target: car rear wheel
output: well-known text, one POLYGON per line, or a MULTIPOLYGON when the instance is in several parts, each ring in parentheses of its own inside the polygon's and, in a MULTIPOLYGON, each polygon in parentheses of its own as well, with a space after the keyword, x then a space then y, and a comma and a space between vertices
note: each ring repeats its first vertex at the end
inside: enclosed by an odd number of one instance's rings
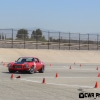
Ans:
POLYGON ((44 73, 44 67, 43 65, 39 72, 40 73, 44 73))
POLYGON ((34 67, 31 67, 31 69, 29 71, 30 74, 33 74, 34 72, 34 67))

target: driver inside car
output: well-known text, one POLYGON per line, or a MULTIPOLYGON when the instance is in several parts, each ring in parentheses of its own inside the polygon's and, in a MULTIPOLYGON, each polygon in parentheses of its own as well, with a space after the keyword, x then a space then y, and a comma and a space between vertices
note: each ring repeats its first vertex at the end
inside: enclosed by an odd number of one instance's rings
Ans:
POLYGON ((26 62, 26 59, 22 59, 21 63, 22 62, 26 62))

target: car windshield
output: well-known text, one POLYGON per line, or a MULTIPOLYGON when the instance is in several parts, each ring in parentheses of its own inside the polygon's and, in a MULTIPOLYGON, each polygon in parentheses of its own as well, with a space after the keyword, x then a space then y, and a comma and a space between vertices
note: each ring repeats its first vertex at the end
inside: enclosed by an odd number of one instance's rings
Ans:
POLYGON ((35 59, 30 57, 28 58, 20 58, 16 61, 19 62, 33 62, 34 60, 35 59))

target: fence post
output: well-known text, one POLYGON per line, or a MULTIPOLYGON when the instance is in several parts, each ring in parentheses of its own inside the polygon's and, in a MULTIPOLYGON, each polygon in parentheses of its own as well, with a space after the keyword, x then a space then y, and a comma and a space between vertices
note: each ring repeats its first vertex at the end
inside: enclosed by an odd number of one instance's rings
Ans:
POLYGON ((38 35, 36 35, 36 49, 38 49, 38 35))
POLYGON ((60 49, 60 31, 59 33, 59 51, 60 49))
POLYGON ((24 34, 24 50, 25 48, 25 32, 24 34))
POLYGON ((69 33, 69 51, 70 49, 70 31, 69 33))
POLYGON ((12 30, 12 49, 13 47, 13 28, 12 30))
POLYGON ((88 51, 89 49, 89 33, 88 35, 88 51))
POLYGON ((35 35, 35 40, 36 50, 37 48, 37 35, 35 35))
POLYGON ((80 32, 79 34, 79 51, 80 49, 80 32))
POLYGON ((98 49, 98 39, 99 35, 97 33, 97 51, 98 49))
POLYGON ((49 42, 50 36, 50 32, 48 30, 48 50, 49 48, 49 42))

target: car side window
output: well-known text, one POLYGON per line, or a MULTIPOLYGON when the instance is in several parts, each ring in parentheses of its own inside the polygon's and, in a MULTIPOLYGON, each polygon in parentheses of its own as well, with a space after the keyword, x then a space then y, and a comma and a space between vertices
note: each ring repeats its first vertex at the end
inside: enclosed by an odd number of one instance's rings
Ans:
POLYGON ((32 61, 34 62, 35 60, 33 57, 32 61))

